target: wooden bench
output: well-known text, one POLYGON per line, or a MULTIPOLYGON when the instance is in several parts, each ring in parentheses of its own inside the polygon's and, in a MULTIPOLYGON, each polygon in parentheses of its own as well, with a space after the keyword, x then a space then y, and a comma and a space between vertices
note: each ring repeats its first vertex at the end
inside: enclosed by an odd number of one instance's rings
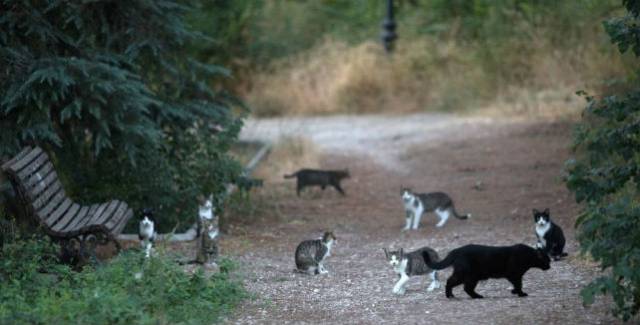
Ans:
POLYGON ((115 243, 117 250, 121 249, 116 237, 123 229, 128 221, 134 214, 124 201, 113 200, 105 203, 86 206, 79 205, 67 197, 51 161, 46 153, 39 147, 27 147, 10 160, 2 164, 2 169, 12 184, 20 204, 24 206, 25 213, 29 216, 35 217, 49 236, 56 241, 63 244, 65 248, 80 246, 81 258, 86 252, 86 243, 90 240, 102 244, 107 244, 111 241, 115 243))

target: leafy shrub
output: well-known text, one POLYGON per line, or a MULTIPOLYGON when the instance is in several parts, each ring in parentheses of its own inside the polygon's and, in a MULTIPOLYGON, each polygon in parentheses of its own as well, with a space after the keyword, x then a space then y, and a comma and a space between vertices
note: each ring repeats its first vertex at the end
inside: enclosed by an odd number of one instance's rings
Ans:
MULTIPOLYGON (((576 158, 568 162, 567 186, 573 191, 578 202, 584 202, 586 206, 577 221, 578 235, 582 251, 591 255, 606 272, 581 291, 586 304, 592 304, 595 294, 610 294, 615 302, 614 314, 624 320, 628 320, 640 311, 640 201, 640 98, 640 86, 637 80, 630 80, 627 94, 609 96, 600 100, 587 96, 588 105, 575 135, 576 158)), ((636 58, 640 56, 640 33, 637 28, 640 23, 640 0, 625 0, 624 3, 629 12, 626 16, 605 21, 605 28, 622 53, 631 49, 636 58)))
POLYGON ((233 182, 241 168, 225 153, 239 132, 244 114, 241 104, 222 89, 219 80, 229 76, 229 71, 217 65, 206 64, 190 57, 185 49, 192 42, 205 43, 210 40, 187 26, 182 20, 191 8, 175 1, 47 1, 0 1, 0 161, 8 158, 25 145, 41 145, 51 154, 69 195, 82 202, 104 201, 113 197, 127 201, 133 208, 154 207, 160 216, 160 231, 171 229, 180 220, 190 219, 183 225, 188 225, 195 216, 195 194, 212 193, 219 199, 222 195, 225 182, 233 182))
POLYGON ((200 270, 192 274, 187 274, 170 258, 162 256, 145 259, 139 251, 126 251, 107 264, 88 267, 78 273, 56 263, 55 254, 58 248, 47 241, 31 239, 23 241, 17 241, 3 248, 0 290, 0 323, 27 324, 193 324, 213 323, 228 312, 246 296, 240 282, 232 279, 233 263, 224 259, 221 264, 221 272, 208 276, 200 270))

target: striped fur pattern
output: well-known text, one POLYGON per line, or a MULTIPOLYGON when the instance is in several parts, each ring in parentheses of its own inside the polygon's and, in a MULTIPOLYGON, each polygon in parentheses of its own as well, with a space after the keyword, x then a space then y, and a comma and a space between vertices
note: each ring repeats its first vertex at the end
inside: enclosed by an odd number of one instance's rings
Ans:
POLYGON ((297 247, 295 253, 295 261, 297 270, 310 274, 324 274, 328 273, 324 266, 324 262, 327 257, 330 256, 330 252, 333 245, 336 241, 334 233, 329 231, 324 233, 323 237, 320 239, 302 241, 297 247))

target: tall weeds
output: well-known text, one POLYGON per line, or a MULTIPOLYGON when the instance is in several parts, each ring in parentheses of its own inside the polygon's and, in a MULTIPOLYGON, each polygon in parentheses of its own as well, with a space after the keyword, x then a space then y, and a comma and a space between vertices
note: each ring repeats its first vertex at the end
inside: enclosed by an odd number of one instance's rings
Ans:
POLYGON ((508 114, 536 113, 542 103, 551 100, 559 106, 576 102, 571 95, 578 89, 602 87, 596 81, 625 71, 622 58, 613 51, 602 49, 597 39, 576 48, 555 49, 546 38, 532 37, 529 41, 497 45, 490 50, 473 43, 466 44, 453 38, 444 41, 430 36, 411 40, 401 40, 397 45, 397 51, 391 56, 386 55, 374 41, 367 41, 353 45, 329 37, 310 50, 275 62, 254 78, 254 87, 248 95, 249 101, 258 116, 316 114, 427 111, 465 111, 488 106, 508 114))

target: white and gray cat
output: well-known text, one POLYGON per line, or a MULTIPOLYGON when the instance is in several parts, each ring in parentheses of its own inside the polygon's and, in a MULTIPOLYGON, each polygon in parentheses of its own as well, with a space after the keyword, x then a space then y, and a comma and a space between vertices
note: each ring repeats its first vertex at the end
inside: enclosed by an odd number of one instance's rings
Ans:
POLYGON ((397 273, 399 278, 392 290, 393 294, 401 295, 405 293, 405 286, 411 275, 412 276, 430 274, 431 282, 430 286, 426 290, 430 292, 441 286, 437 276, 437 271, 430 268, 426 265, 422 256, 423 252, 429 255, 434 260, 439 260, 437 252, 429 247, 423 247, 412 252, 404 253, 402 248, 396 251, 388 251, 384 248, 385 255, 388 262, 393 268, 393 270, 397 273))
POLYGON ((456 212, 453 201, 450 196, 443 192, 417 193, 408 188, 402 188, 402 198, 405 211, 406 224, 403 230, 418 229, 418 228, 422 214, 426 212, 435 212, 439 217, 439 221, 436 227, 442 227, 451 215, 452 215, 459 219, 466 219, 471 218, 471 214, 460 215, 456 212))
POLYGON ((324 266, 324 262, 327 257, 330 256, 331 249, 335 242, 337 241, 335 235, 330 231, 326 231, 321 239, 311 240, 303 240, 297 247, 295 253, 295 261, 297 270, 310 274, 327 274, 328 272, 324 266))
POLYGON ((151 209, 147 208, 143 209, 141 219, 139 223, 139 238, 141 245, 145 250, 145 257, 149 258, 151 254, 153 248, 152 247, 154 241, 156 237, 155 224, 153 213, 151 209))
POLYGON ((211 194, 208 198, 199 200, 199 215, 198 219, 199 227, 199 239, 197 248, 196 261, 197 263, 202 264, 215 265, 219 252, 217 239, 219 234, 218 219, 214 214, 213 201, 211 194))

